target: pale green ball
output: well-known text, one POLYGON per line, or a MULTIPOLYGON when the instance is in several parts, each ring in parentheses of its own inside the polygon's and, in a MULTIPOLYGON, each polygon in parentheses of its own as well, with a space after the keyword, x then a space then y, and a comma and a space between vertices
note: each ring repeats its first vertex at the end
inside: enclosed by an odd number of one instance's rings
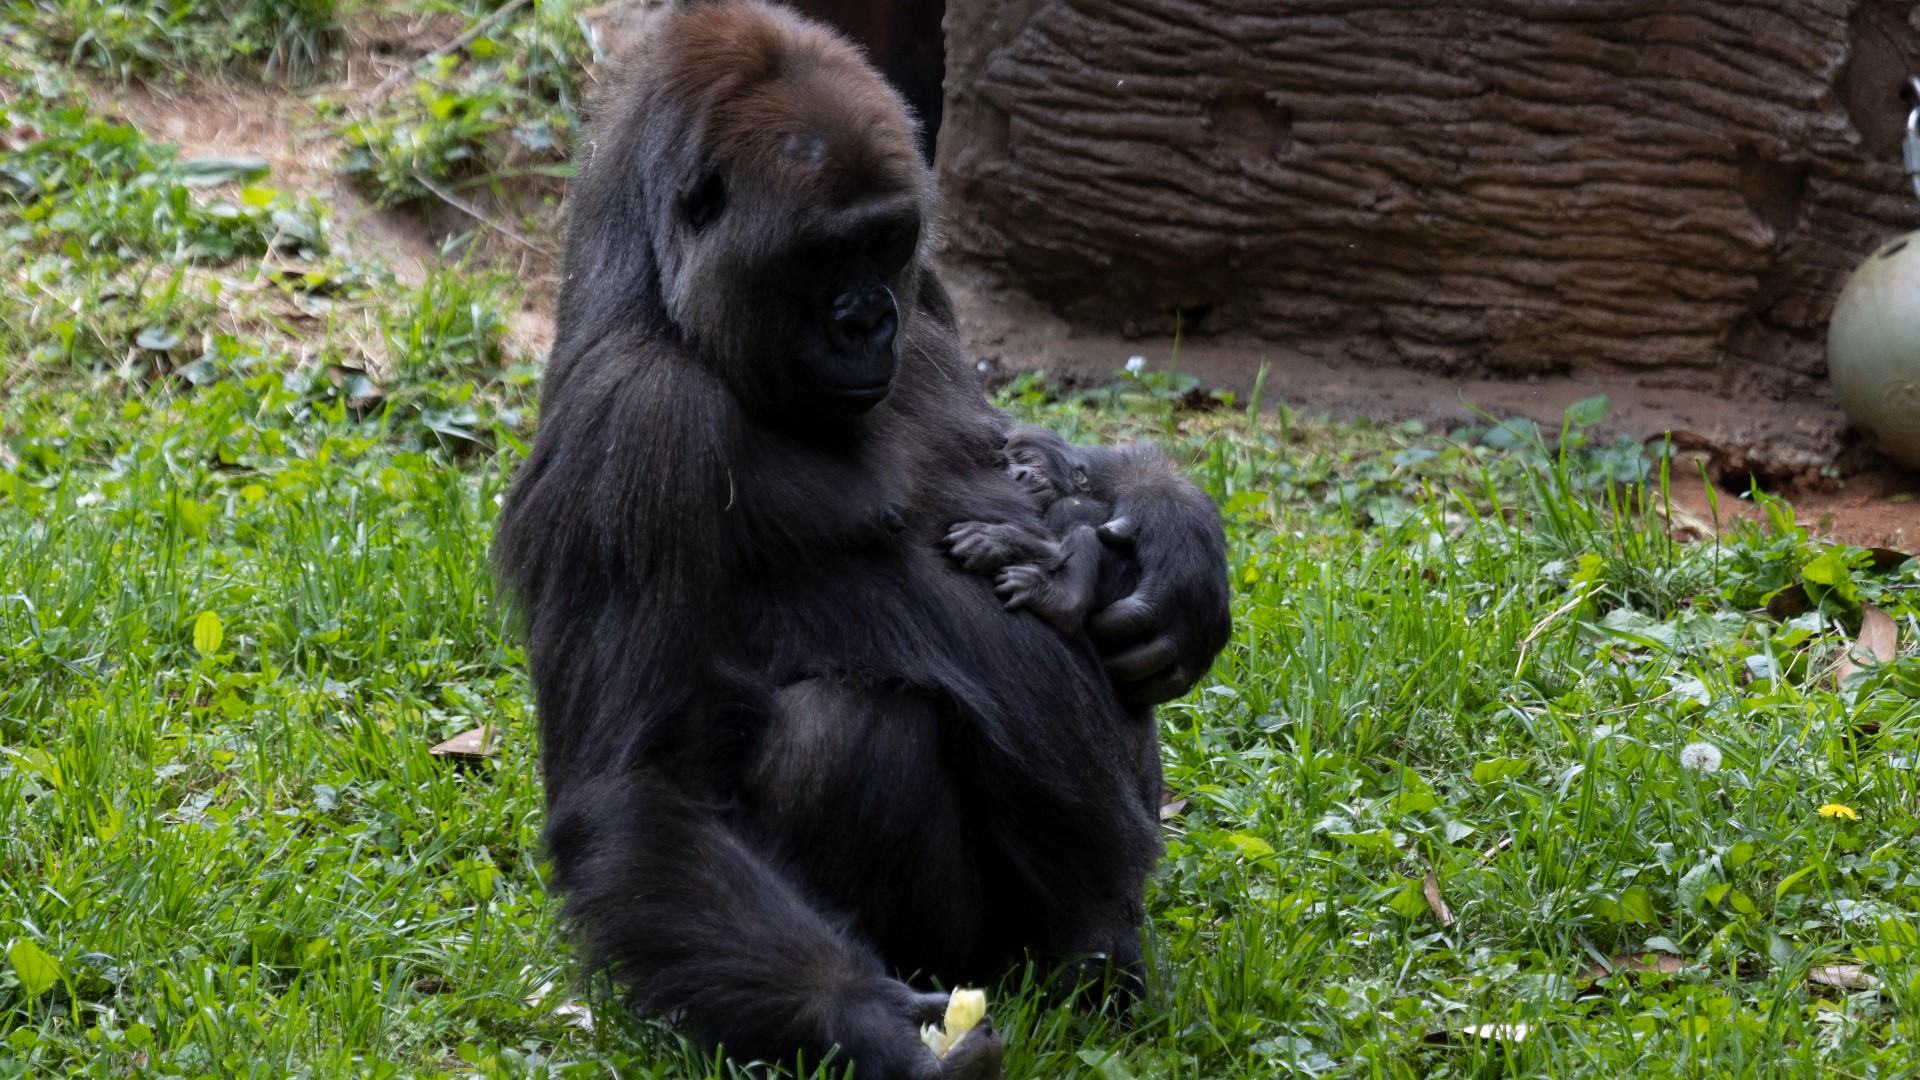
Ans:
POLYGON ((1887 455, 1911 467, 1920 468, 1920 231, 1893 239, 1874 252, 1851 276, 1836 303, 1828 333, 1829 375, 1841 405, 1854 424, 1872 434, 1887 455))

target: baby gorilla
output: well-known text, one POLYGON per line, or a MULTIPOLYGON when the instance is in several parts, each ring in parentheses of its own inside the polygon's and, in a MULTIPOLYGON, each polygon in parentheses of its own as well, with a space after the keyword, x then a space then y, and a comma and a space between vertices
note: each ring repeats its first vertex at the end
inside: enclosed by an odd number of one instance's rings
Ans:
POLYGON ((1020 525, 971 521, 955 524, 944 539, 951 555, 971 573, 994 576, 995 590, 1009 610, 1028 609, 1068 638, 1078 634, 1089 610, 1130 594, 1137 584, 1137 567, 1124 553, 1131 548, 1132 530, 1126 519, 1109 520, 1112 510, 1111 486, 1090 470, 1090 459, 1053 432, 1033 427, 1013 430, 1005 445, 1009 475, 1026 488, 1041 514, 1045 533, 1020 525))

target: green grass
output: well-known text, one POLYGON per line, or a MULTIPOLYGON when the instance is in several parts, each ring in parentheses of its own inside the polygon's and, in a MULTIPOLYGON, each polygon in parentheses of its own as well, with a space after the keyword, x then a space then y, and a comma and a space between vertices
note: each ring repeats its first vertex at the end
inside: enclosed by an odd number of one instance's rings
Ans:
MULTIPOLYGON (((511 282, 453 264, 416 290, 327 254, 325 218, 259 176, 193 187, 165 148, 77 111, 57 72, 14 58, 9 84, 37 89, 0 109, 0 126, 42 137, 0 157, 0 225, 13 251, 0 301, 0 1076, 728 1076, 663 1025, 629 1018, 602 982, 582 979, 543 885, 539 786, 521 653, 494 600, 486 557, 499 496, 528 439, 537 369, 501 332, 511 282), (431 744, 482 723, 499 733, 500 754, 474 767, 431 757, 431 744), (293 213, 313 235, 289 245, 273 214, 293 213)), ((1821 547, 1772 502, 1773 526, 1680 546, 1659 527, 1663 475, 1658 454, 1586 441, 1600 403, 1577 406, 1565 435, 1514 422, 1439 434, 1206 404, 1178 375, 1153 373, 1066 398, 1027 378, 1002 395, 1015 412, 1084 439, 1151 438, 1163 442, 1227 510, 1237 633, 1206 684, 1161 712, 1168 785, 1186 801, 1150 897, 1155 965, 1151 998, 1125 1021, 1050 1005, 1038 974, 1018 967, 990 990, 1013 1078, 1907 1075, 1919 1002, 1920 658, 1873 668, 1837 692, 1827 674, 1869 603, 1915 640, 1920 563, 1871 572, 1867 553, 1821 547), (1595 961, 1651 951, 1684 963, 1590 985, 1595 961), (1810 969, 1859 964, 1878 990, 1825 987, 1810 969), (1701 741, 1720 752, 1715 771, 1683 767, 1680 749, 1701 741), (1768 616, 1767 600, 1796 584, 1811 609, 1768 616), (1429 873, 1455 921, 1443 927, 1422 890, 1429 873)))
POLYGON ((22 26, 42 52, 79 68, 98 70, 117 78, 180 80, 193 71, 212 69, 236 70, 283 78, 311 75, 324 66, 339 28, 336 0, 0 0, 0 19, 22 26))

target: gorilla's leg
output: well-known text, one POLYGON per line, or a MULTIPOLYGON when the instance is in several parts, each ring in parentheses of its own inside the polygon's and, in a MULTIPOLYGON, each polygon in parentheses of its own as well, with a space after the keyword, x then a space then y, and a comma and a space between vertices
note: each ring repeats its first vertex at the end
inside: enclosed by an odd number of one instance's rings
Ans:
POLYGON ((918 1040, 918 1025, 939 1019, 946 995, 917 992, 886 974, 877 956, 819 910, 710 805, 704 805, 649 768, 570 783, 552 808, 548 840, 557 868, 556 885, 569 896, 567 914, 583 927, 594 955, 630 981, 637 1004, 651 1013, 677 1015, 707 1042, 722 1044, 733 1058, 791 1059, 797 1047, 811 1067, 837 1048, 836 1060, 855 1061, 860 1077, 890 1080, 997 1080, 998 1038, 982 1040, 969 1055, 939 1060, 918 1040))
POLYGON ((937 975, 950 985, 999 957, 983 955, 989 912, 974 836, 962 808, 961 794, 943 766, 941 709, 923 695, 853 686, 823 677, 797 682, 776 692, 771 718, 744 786, 754 801, 751 812, 756 831, 781 852, 797 877, 823 902, 850 915, 863 940, 873 942, 887 962, 909 974, 937 975))

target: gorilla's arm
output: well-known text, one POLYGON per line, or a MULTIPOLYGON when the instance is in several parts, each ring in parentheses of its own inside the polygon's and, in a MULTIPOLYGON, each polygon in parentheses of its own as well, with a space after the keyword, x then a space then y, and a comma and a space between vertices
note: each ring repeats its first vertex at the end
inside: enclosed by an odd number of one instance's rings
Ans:
POLYGON ((1232 632, 1224 538, 1218 510, 1207 495, 1174 471, 1161 452, 1149 446, 1079 447, 1095 494, 1113 504, 1112 518, 1098 530, 1101 539, 1116 549, 1131 551, 1140 571, 1135 591, 1093 614, 1087 624, 1122 698, 1133 705, 1154 705, 1183 695, 1203 676, 1232 632))

